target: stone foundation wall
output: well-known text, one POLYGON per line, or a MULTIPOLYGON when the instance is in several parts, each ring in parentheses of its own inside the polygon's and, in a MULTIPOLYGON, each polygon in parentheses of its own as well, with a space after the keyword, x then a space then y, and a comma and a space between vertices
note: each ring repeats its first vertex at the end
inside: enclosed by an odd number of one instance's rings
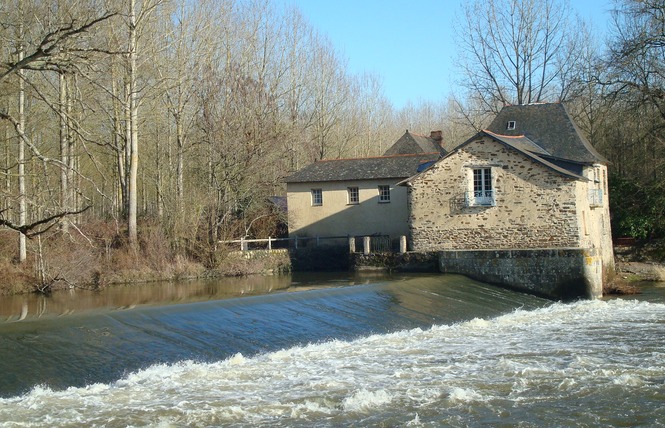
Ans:
POLYGON ((422 253, 410 252, 408 253, 373 253, 369 254, 357 253, 350 254, 350 268, 355 271, 376 270, 381 270, 399 272, 407 272, 434 273, 438 272, 439 257, 437 252, 424 252, 422 253))
POLYGON ((556 300, 569 300, 581 298, 598 298, 602 295, 603 272, 601 255, 594 250, 578 248, 567 248, 563 249, 503 250, 459 250, 443 251, 439 253, 439 268, 442 273, 453 273, 462 274, 477 280, 502 286, 556 300))
POLYGON ((288 249, 274 249, 272 250, 263 250, 235 251, 229 252, 225 261, 226 269, 231 269, 232 274, 234 269, 238 275, 253 274, 279 274, 289 272, 292 268, 288 249))

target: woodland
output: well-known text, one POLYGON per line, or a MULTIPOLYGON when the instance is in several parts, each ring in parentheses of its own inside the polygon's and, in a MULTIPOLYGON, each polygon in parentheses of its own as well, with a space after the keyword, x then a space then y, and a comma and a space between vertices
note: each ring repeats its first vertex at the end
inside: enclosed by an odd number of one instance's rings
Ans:
POLYGON ((273 199, 286 193, 283 178, 311 162, 331 158, 376 156, 381 154, 407 129, 424 134, 441 129, 444 142, 461 142, 485 126, 503 105, 564 101, 585 136, 608 160, 613 236, 647 240, 665 237, 665 0, 618 0, 612 3, 612 24, 607 37, 600 41, 590 26, 574 15, 566 0, 476 0, 465 3, 455 27, 459 77, 455 91, 442 101, 412 103, 397 110, 384 95, 380 75, 350 73, 343 54, 295 8, 267 0, 5 0, 0 3, 0 293, 43 291, 64 287, 100 287, 110 283, 203 276, 211 273, 244 274, 261 268, 229 261, 220 240, 283 235, 284 214, 273 199))

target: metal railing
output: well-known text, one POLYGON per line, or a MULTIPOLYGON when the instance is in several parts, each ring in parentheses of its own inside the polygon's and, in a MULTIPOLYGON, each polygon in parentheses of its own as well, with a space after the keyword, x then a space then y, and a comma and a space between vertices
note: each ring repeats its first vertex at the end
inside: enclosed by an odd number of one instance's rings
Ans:
POLYGON ((245 251, 249 250, 251 246, 258 246, 264 249, 273 250, 273 244, 277 244, 281 242, 286 242, 288 247, 292 245, 296 249, 313 242, 315 246, 320 246, 323 242, 333 240, 341 240, 344 245, 349 238, 348 234, 347 236, 327 236, 323 237, 319 236, 313 237, 303 237, 275 238, 271 237, 260 239, 247 239, 243 238, 234 240, 223 240, 217 241, 221 244, 240 244, 240 250, 245 251))
MULTIPOLYGON (((286 247, 292 247, 296 249, 311 245, 312 243, 317 247, 334 240, 338 241, 342 245, 349 245, 350 252, 356 252, 355 248, 363 248, 363 252, 391 252, 396 250, 392 248, 393 243, 391 237, 386 235, 353 236, 347 235, 345 236, 327 236, 305 237, 274 238, 270 237, 262 239, 249 239, 223 240, 217 241, 221 244, 240 244, 240 251, 249 251, 251 246, 255 249, 263 249, 272 250, 275 244, 286 243, 286 247)), ((406 237, 402 237, 399 244, 405 248, 406 244, 401 242, 406 237)))
POLYGON ((470 207, 479 206, 495 206, 494 190, 485 190, 483 191, 469 191, 465 193, 465 200, 466 206, 470 207))

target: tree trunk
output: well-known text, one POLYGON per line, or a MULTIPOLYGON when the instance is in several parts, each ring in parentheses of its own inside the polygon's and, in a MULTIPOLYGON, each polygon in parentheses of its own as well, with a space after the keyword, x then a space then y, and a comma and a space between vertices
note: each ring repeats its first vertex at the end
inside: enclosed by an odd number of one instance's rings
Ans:
POLYGON ((161 160, 161 143, 160 145, 161 138, 159 130, 159 127, 156 127, 155 132, 155 154, 156 158, 155 162, 156 174, 156 192, 157 214, 158 218, 162 219, 164 214, 163 209, 163 182, 161 167, 162 169, 161 160))
MULTIPOLYGON (((68 159, 67 170, 67 181, 68 185, 67 202, 66 210, 74 212, 79 210, 80 205, 78 196, 80 188, 79 176, 74 171, 80 171, 79 159, 76 153, 77 149, 76 145, 77 139, 74 131, 77 123, 81 123, 80 116, 78 122, 73 120, 74 109, 73 108, 73 98, 77 92, 75 87, 76 83, 74 74, 69 73, 65 75, 66 86, 66 104, 67 136, 66 140, 67 144, 67 149, 66 151, 68 159)), ((66 217, 62 220, 68 224, 73 221, 66 217)), ((72 217, 74 223, 78 223, 78 215, 72 217)))
MULTIPOLYGON (((19 217, 18 221, 20 227, 27 223, 27 200, 26 193, 25 154, 25 143, 23 138, 19 138, 18 145, 18 174, 19 196, 19 217)), ((19 82, 18 114, 19 118, 19 133, 25 132, 25 95, 24 70, 18 70, 19 82)), ((19 262, 24 262, 27 258, 27 244, 25 234, 19 232, 19 262)), ((23 23, 19 24, 20 43, 18 57, 19 62, 24 59, 23 31, 23 23)))
POLYGON ((116 77, 114 72, 115 68, 112 65, 112 84, 113 106, 113 150, 115 150, 116 160, 117 186, 115 199, 115 215, 125 219, 126 211, 127 191, 125 146, 128 142, 123 138, 123 134, 121 116, 120 96, 118 92, 116 77))
MULTIPOLYGON (((6 194, 9 195, 11 194, 12 182, 11 177, 12 175, 8 173, 10 168, 10 146, 9 127, 5 125, 4 138, 4 153, 5 161, 4 170, 8 172, 5 175, 4 185, 6 194)), ((10 198, 4 198, 3 203, 2 210, 10 211, 9 210, 11 206, 10 198)))
MULTIPOLYGON (((62 163, 60 167, 60 203, 62 211, 69 211, 69 175, 66 167, 69 163, 69 157, 68 153, 69 147, 69 139, 67 101, 67 79, 64 72, 59 72, 59 102, 60 124, 60 155, 62 163)), ((69 226, 69 222, 66 218, 61 221, 61 230, 67 233, 69 226)))
POLYGON ((182 118, 179 113, 175 118, 176 120, 176 143, 177 149, 176 156, 177 154, 176 167, 176 185, 177 209, 178 217, 182 214, 183 207, 184 189, 184 134, 182 122, 182 118))
POLYGON ((136 24, 135 0, 130 0, 129 23, 129 109, 130 117, 129 126, 130 130, 129 134, 130 138, 129 176, 128 197, 129 195, 128 208, 128 238, 130 246, 136 247, 137 243, 137 195, 138 189, 137 185, 138 163, 138 131, 137 127, 138 115, 137 95, 136 90, 137 45, 136 24))

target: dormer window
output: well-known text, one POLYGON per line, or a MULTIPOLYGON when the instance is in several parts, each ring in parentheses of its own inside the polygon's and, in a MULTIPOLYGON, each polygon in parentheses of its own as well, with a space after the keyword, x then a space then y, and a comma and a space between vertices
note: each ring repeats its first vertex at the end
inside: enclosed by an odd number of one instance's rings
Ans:
POLYGON ((516 121, 508 121, 507 124, 507 130, 514 130, 516 126, 516 121))

